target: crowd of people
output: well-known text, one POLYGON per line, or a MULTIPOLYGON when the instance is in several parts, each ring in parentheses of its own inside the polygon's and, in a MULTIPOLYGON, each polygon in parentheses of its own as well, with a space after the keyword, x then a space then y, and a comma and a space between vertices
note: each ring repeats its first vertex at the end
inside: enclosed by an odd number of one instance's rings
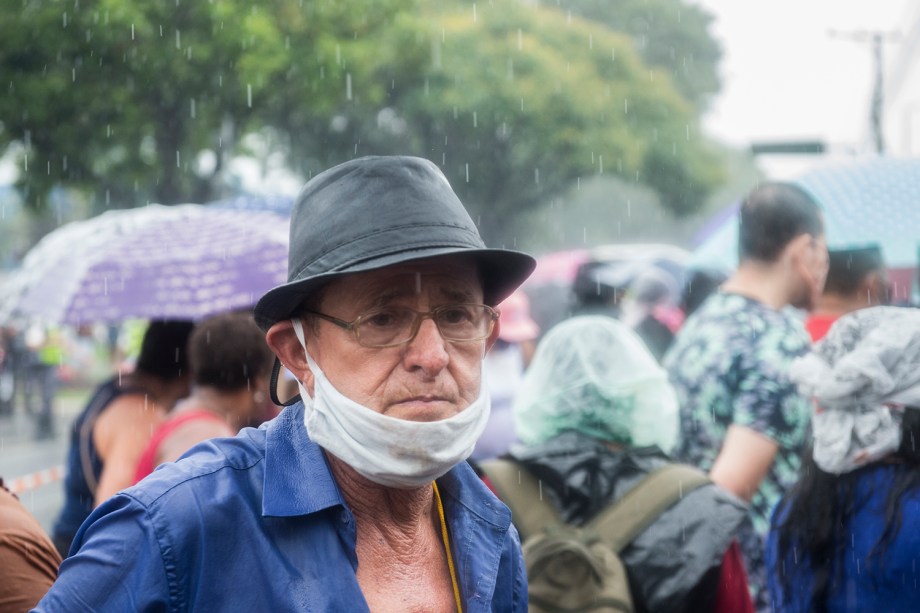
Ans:
POLYGON ((462 204, 434 163, 414 157, 389 156, 354 159, 315 176, 301 191, 291 217, 288 282, 269 291, 250 311, 218 314, 198 322, 151 321, 133 368, 100 384, 71 428, 63 509, 49 540, 9 492, 0 491, 0 562, 16 559, 17 578, 0 589, 0 603, 38 611, 216 610, 541 611, 590 606, 669 612, 912 610, 918 584, 913 520, 920 495, 916 442, 920 429, 920 310, 891 305, 879 247, 828 251, 821 208, 807 192, 790 183, 761 183, 741 202, 738 269, 687 271, 682 283, 653 266, 584 264, 574 279, 570 317, 542 331, 531 317, 526 282, 536 260, 518 251, 487 248, 462 204))

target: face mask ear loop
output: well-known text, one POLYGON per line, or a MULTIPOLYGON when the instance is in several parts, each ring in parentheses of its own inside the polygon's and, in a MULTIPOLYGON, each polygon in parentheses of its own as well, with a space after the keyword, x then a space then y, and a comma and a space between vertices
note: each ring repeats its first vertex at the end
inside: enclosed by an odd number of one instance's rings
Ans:
MULTIPOLYGON (((276 405, 285 407, 290 406, 301 400, 302 396, 298 393, 291 398, 284 402, 280 401, 277 395, 277 384, 281 366, 280 360, 276 357, 273 366, 269 384, 269 390, 271 399, 276 405)), ((304 348, 306 344, 301 321, 297 318, 292 318, 291 321, 296 335, 300 343, 304 348)))
POLYGON ((284 402, 280 401, 277 395, 277 386, 281 365, 280 361, 276 356, 273 366, 269 384, 269 391, 272 402, 277 405, 286 407, 296 403, 300 398, 300 394, 297 394, 290 399, 284 402))

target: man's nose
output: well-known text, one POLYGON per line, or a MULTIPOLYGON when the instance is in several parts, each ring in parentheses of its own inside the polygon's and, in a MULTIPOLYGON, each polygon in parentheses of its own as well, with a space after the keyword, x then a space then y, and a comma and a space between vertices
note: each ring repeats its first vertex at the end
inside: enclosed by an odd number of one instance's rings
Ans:
POLYGON ((436 374, 446 367, 449 361, 449 355, 447 351, 447 342, 442 336, 434 320, 429 317, 421 319, 417 335, 407 344, 403 359, 406 366, 409 370, 420 368, 428 374, 436 374))

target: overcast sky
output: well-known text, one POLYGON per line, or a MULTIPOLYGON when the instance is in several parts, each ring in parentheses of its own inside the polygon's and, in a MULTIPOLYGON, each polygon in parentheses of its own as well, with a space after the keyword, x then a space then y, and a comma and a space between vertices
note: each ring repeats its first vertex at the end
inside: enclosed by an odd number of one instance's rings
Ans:
MULTIPOLYGON (((711 33, 723 44, 723 89, 705 120, 705 127, 712 136, 735 145, 746 146, 755 141, 793 139, 820 139, 837 148, 856 146, 865 141, 873 80, 873 60, 869 42, 854 41, 831 32, 877 31, 907 33, 910 0, 695 0, 716 17, 711 33)), ((886 61, 894 58, 898 48, 896 43, 885 44, 886 61)))

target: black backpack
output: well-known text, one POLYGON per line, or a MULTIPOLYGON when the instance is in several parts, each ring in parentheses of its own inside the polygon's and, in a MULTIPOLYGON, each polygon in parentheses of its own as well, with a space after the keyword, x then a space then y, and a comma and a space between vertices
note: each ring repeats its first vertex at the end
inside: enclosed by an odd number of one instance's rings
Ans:
POLYGON ((544 498, 541 484, 522 466, 511 460, 491 460, 479 464, 500 497, 511 509, 514 523, 521 535, 529 586, 529 611, 533 613, 562 613, 588 611, 632 612, 634 608, 627 575, 619 553, 664 512, 688 493, 710 481, 704 472, 686 465, 667 464, 649 474, 623 496, 582 527, 563 524, 555 507, 544 498))

